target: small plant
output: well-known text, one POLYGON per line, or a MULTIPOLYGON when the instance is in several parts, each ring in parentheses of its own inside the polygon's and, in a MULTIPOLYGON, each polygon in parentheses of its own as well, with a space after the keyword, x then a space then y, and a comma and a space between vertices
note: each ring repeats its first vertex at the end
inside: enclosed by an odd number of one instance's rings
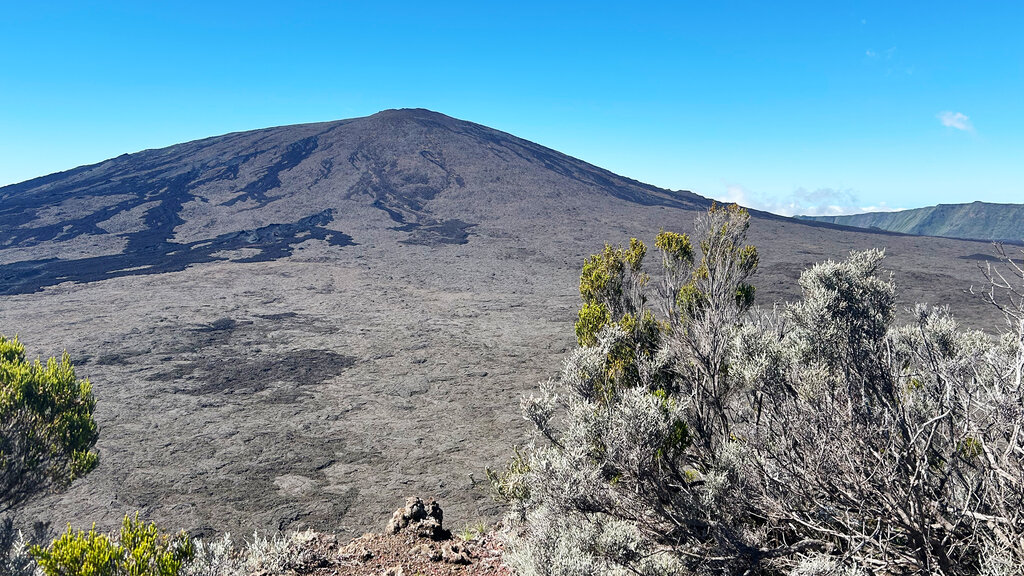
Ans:
POLYGON ((471 541, 486 535, 488 531, 488 527, 486 523, 482 521, 478 521, 473 523, 468 524, 458 532, 458 536, 464 541, 471 541))
POLYGON ((28 543, 23 533, 15 528, 12 520, 8 518, 0 521, 0 576, 33 576, 36 565, 28 552, 28 543))
POLYGON ((137 512, 135 517, 125 516, 119 536, 116 540, 97 532, 95 526, 89 531, 73 531, 70 526, 61 537, 53 541, 49 547, 31 546, 30 553, 46 576, 178 576, 182 569, 194 556, 194 547, 189 537, 183 533, 173 536, 161 533, 155 524, 147 524, 139 519, 137 512))

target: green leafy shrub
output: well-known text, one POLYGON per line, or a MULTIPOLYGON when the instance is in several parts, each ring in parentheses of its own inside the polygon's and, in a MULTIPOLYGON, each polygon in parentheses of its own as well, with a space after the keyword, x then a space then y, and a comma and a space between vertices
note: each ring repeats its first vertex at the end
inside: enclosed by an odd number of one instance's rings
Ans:
POLYGON ((98 434, 93 415, 95 401, 89 380, 78 380, 67 353, 59 360, 51 357, 46 363, 26 361, 24 347, 16 338, 10 339, 0 336, 0 512, 9 510, 34 495, 51 488, 60 489, 94 469, 98 463, 98 454, 94 449, 98 434))
POLYGON ((578 314, 575 331, 579 345, 589 347, 597 346, 597 336, 606 327, 615 326, 623 330, 628 337, 606 355, 602 378, 594 382, 594 393, 602 397, 611 394, 615 387, 634 378, 636 371, 636 353, 648 358, 653 351, 661 327, 647 308, 644 288, 651 278, 641 270, 648 247, 642 242, 632 237, 628 248, 606 245, 603 251, 588 258, 583 265, 579 288, 583 304, 578 314))
POLYGON ((47 576, 178 576, 185 564, 194 557, 194 547, 188 536, 183 533, 172 537, 161 533, 155 524, 140 521, 136 512, 135 518, 125 515, 119 535, 115 540, 97 532, 95 526, 89 531, 73 531, 69 526, 66 532, 47 547, 31 546, 30 553, 47 576))

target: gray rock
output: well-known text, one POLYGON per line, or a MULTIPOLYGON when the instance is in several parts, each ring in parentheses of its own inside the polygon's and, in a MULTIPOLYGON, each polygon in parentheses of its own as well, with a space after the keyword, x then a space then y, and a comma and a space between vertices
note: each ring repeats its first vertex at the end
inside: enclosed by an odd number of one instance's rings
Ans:
POLYGON ((450 539, 451 535, 449 531, 443 528, 443 512, 439 504, 432 499, 426 502, 418 497, 408 497, 405 506, 394 512, 386 527, 386 533, 395 534, 406 532, 417 536, 434 540, 445 540, 450 539))

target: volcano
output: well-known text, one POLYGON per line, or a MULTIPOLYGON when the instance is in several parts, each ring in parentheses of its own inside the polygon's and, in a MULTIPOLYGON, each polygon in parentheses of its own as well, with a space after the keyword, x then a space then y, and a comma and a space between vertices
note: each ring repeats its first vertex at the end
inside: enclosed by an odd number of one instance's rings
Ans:
MULTIPOLYGON (((449 526, 496 518, 498 510, 486 491, 483 468, 500 466, 514 445, 528 442, 518 399, 556 371, 573 343, 579 268, 585 256, 635 236, 650 243, 659 229, 686 231, 712 201, 691 192, 658 189, 497 130, 425 110, 387 110, 365 118, 240 132, 122 156, 0 189, 0 332, 19 335, 31 353, 46 356, 68 351, 97 396, 101 465, 66 492, 36 500, 21 512, 25 520, 40 518, 62 525, 111 527, 135 509, 167 529, 183 528, 199 534, 307 527, 344 534, 376 527, 408 495, 432 496, 443 502, 449 526)), ((949 305, 967 324, 994 331, 1001 317, 963 290, 984 281, 977 268, 992 253, 985 243, 867 231, 752 212, 751 239, 762 255, 756 294, 763 305, 799 296, 798 272, 814 262, 845 257, 850 250, 884 246, 905 307, 919 301, 949 305)))
POLYGON ((137 153, 0 189, 0 237, 9 253, 0 272, 3 294, 25 293, 63 282, 91 282, 117 276, 174 272, 192 265, 228 258, 244 262, 260 262, 290 256, 298 244, 316 239, 330 246, 349 246, 355 242, 345 230, 373 227, 392 231, 398 243, 426 245, 465 244, 478 223, 505 218, 531 218, 531 209, 543 208, 556 212, 601 208, 602 201, 616 199, 640 205, 690 209, 706 207, 708 201, 691 193, 665 191, 629 180, 508 134, 424 110, 391 110, 363 119, 276 128, 228 135, 137 153))

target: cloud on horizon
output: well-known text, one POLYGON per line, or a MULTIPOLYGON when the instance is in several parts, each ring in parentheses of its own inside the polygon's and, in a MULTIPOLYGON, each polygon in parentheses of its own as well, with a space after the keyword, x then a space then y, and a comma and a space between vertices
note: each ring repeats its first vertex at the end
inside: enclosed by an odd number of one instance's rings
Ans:
POLYGON ((937 116, 942 125, 951 128, 968 132, 974 132, 974 128, 968 116, 960 112, 946 111, 942 111, 937 116))
POLYGON ((903 209, 886 206, 884 202, 879 205, 862 205, 852 189, 819 188, 812 190, 798 188, 788 195, 781 197, 758 193, 736 184, 726 184, 726 193, 717 199, 723 202, 736 203, 746 207, 769 212, 784 216, 804 215, 811 216, 829 216, 869 212, 894 211, 903 209))

